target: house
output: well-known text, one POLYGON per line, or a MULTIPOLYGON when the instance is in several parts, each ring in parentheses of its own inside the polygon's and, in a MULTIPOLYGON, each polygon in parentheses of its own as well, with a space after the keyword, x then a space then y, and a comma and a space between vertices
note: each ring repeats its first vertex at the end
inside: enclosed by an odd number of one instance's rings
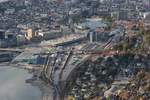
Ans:
POLYGON ((104 29, 108 27, 109 26, 105 23, 103 21, 101 18, 89 18, 85 20, 85 22, 78 24, 76 24, 74 25, 75 29, 76 32, 85 33, 88 31, 86 30, 91 30, 100 29, 104 29))
POLYGON ((144 27, 146 31, 150 31, 150 13, 146 15, 144 19, 144 27))
POLYGON ((33 31, 30 27, 28 30, 27 28, 27 31, 25 35, 25 37, 29 40, 31 40, 33 36, 33 31))
POLYGON ((0 40, 5 39, 5 30, 2 30, 1 28, 0 33, 0 40))
POLYGON ((16 45, 16 35, 14 30, 13 29, 11 30, 10 28, 9 30, 5 31, 7 30, 0 30, 0 47, 5 47, 12 46, 16 45))

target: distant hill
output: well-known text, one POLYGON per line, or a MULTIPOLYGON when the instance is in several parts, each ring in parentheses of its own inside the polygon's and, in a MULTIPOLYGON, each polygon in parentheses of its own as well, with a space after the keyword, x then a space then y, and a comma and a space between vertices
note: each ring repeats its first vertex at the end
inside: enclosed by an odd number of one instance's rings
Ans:
POLYGON ((9 0, 0 0, 0 2, 4 2, 9 0))

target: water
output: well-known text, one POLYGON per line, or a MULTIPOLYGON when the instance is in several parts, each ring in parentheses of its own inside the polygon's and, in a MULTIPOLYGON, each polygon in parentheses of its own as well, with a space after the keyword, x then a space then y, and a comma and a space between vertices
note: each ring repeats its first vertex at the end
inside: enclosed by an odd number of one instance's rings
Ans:
POLYGON ((25 80, 30 78, 33 76, 26 71, 26 70, 10 67, 1 67, 0 65, 0 100, 41 100, 41 92, 37 87, 33 86, 30 84, 25 83, 25 80))

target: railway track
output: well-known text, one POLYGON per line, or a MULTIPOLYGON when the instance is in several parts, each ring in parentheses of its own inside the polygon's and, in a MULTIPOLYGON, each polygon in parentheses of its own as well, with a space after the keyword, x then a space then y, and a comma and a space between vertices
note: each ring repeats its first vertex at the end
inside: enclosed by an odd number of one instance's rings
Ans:
POLYGON ((55 60, 53 65, 50 65, 51 59, 50 55, 48 55, 45 60, 43 67, 43 69, 41 73, 41 75, 44 81, 49 84, 53 87, 53 100, 58 100, 60 93, 58 86, 55 84, 54 83, 53 77, 52 77, 54 69, 56 59, 57 59, 57 56, 55 60), (50 74, 49 72, 50 70, 50 74))

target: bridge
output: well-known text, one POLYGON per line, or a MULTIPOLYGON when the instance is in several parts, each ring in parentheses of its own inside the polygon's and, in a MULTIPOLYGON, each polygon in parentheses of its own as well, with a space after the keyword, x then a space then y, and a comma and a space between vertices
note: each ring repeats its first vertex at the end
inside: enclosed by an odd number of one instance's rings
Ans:
POLYGON ((24 50, 24 49, 12 48, 0 48, 0 51, 4 51, 13 52, 23 52, 24 50))

